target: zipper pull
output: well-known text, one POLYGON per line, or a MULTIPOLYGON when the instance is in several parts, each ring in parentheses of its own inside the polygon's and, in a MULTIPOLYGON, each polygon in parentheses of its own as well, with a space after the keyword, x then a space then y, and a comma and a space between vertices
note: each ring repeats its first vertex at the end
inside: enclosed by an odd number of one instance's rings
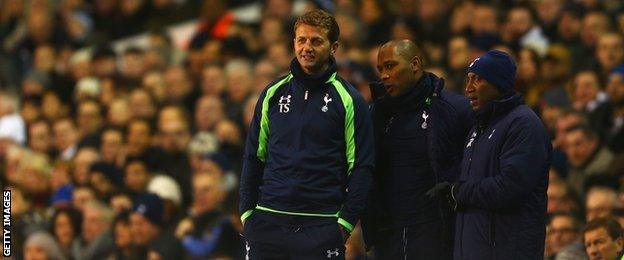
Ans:
POLYGON ((308 98, 308 90, 306 90, 304 96, 304 100, 307 100, 308 98))

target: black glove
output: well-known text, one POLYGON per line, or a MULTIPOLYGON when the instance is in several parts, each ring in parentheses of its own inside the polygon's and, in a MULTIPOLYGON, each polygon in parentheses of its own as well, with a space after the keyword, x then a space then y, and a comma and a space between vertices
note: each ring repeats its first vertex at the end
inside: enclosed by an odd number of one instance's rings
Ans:
POLYGON ((432 188, 425 193, 425 195, 432 199, 437 199, 444 203, 454 210, 457 208, 457 204, 452 193, 454 188, 452 187, 457 184, 452 184, 448 182, 442 182, 437 184, 432 188))

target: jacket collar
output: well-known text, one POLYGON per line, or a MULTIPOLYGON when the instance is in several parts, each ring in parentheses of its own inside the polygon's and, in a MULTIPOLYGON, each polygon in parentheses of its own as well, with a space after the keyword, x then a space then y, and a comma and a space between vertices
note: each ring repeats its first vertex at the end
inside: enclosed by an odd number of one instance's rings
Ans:
POLYGON ((437 77, 434 73, 425 72, 418 82, 405 93, 398 97, 392 97, 387 94, 383 85, 381 82, 370 83, 371 94, 375 103, 380 106, 385 110, 389 112, 396 111, 411 111, 423 107, 427 102, 427 97, 431 103, 431 96, 439 96, 444 86, 444 79, 437 77))
POLYGON ((483 127, 488 125, 492 121, 506 114, 514 108, 524 103, 521 94, 514 91, 509 94, 504 96, 500 98, 489 102, 482 107, 476 110, 475 113, 479 127, 483 127))
POLYGON ((305 86, 311 88, 320 87, 324 86, 327 81, 331 78, 333 74, 337 72, 337 67, 335 59, 331 56, 329 60, 329 65, 327 69, 322 72, 317 74, 311 75, 306 74, 301 68, 301 66, 297 59, 295 58, 292 60, 290 66, 291 72, 296 80, 300 82, 305 86))

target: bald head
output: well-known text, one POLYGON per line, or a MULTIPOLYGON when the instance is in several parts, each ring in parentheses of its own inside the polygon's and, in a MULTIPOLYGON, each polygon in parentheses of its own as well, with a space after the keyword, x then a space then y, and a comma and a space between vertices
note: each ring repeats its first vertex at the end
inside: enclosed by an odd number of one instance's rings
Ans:
POLYGON ((418 48, 414 42, 410 40, 406 39, 396 40, 390 41, 384 44, 381 48, 394 48, 394 52, 400 57, 409 62, 415 57, 418 56, 420 59, 420 52, 418 48))
POLYGON ((399 96, 413 87, 423 74, 421 59, 419 55, 419 50, 414 42, 407 40, 396 40, 388 42, 381 47, 378 54, 377 67, 380 74, 380 78, 385 87, 386 93, 395 97, 399 96))

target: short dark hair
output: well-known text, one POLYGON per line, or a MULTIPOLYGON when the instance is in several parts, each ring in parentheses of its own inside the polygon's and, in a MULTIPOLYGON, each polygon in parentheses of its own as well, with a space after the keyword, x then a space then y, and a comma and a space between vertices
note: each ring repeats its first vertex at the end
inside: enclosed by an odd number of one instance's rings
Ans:
POLYGON ((622 228, 617 220, 611 217, 606 217, 602 218, 598 218, 591 221, 584 227, 583 231, 583 235, 588 232, 602 228, 606 230, 609 236, 614 240, 616 240, 622 237, 622 228))
POLYGON ((316 9, 308 12, 299 17, 296 21, 294 27, 294 31, 302 24, 304 24, 312 26, 321 28, 327 30, 327 34, 329 39, 332 43, 338 41, 340 33, 339 27, 334 17, 330 14, 320 9, 316 9))

